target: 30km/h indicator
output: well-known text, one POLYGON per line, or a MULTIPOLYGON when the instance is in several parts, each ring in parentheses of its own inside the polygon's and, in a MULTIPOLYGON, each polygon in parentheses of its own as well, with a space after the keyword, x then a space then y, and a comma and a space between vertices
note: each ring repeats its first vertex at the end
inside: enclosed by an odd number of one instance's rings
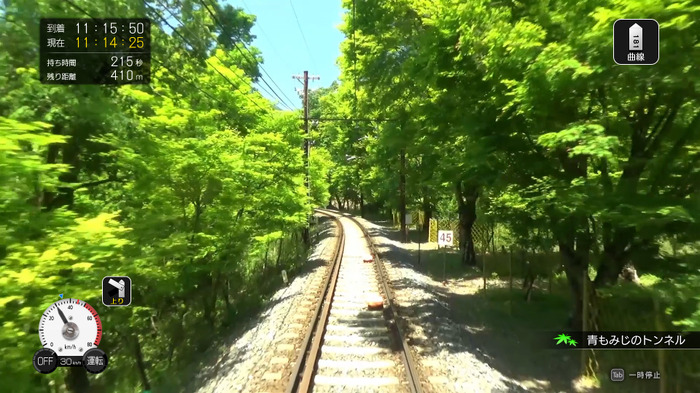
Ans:
POLYGON ((55 351, 59 357, 72 356, 82 356, 88 350, 99 345, 102 334, 102 327, 100 319, 93 307, 83 301, 68 298, 56 302, 46 309, 41 318, 39 325, 39 335, 43 346, 55 351))

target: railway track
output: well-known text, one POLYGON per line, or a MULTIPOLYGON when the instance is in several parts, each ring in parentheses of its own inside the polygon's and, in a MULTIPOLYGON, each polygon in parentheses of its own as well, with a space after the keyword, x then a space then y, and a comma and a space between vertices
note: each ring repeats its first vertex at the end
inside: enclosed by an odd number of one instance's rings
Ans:
POLYGON ((416 368, 406 342, 395 320, 396 312, 385 269, 378 260, 371 238, 362 225, 351 216, 323 209, 316 209, 320 213, 333 218, 337 221, 340 231, 331 272, 322 296, 304 339, 287 388, 287 393, 308 392, 404 392, 421 393, 421 388, 416 368), (369 309, 367 299, 381 295, 383 306, 369 309), (372 262, 366 262, 368 254, 372 256, 372 262))

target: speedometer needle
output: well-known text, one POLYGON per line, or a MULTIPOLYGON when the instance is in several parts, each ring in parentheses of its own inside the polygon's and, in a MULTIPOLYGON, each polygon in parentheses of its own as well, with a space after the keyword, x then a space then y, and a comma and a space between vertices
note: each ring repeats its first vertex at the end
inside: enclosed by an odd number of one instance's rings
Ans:
POLYGON ((69 323, 66 317, 59 307, 57 307, 57 311, 58 311, 60 317, 64 323, 65 324, 69 323))

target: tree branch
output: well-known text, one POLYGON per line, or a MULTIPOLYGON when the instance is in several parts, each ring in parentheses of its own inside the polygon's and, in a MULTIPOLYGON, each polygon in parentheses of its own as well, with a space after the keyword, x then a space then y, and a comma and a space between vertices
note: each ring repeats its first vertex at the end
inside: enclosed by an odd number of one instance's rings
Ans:
POLYGON ((600 169, 601 177, 601 181, 604 190, 606 194, 611 194, 614 188, 609 174, 608 162, 607 158, 603 158, 601 164, 601 171, 600 169))
POLYGON ((643 129, 648 129, 650 125, 655 113, 658 106, 659 100, 659 94, 655 94, 650 97, 648 104, 648 110, 646 114, 644 112, 640 112, 640 122, 643 129))
POLYGON ((684 146, 690 137, 694 132, 696 127, 700 126, 700 111, 695 114, 695 115, 680 137, 676 141, 672 147, 664 157, 659 166, 652 179, 650 194, 656 194, 660 187, 660 181, 664 176, 670 164, 684 146))
POLYGON ((113 182, 124 182, 124 179, 120 179, 115 176, 116 177, 109 177, 105 179, 89 182, 84 183, 80 184, 75 187, 73 187, 73 190, 78 190, 78 189, 94 187, 103 184, 113 182))
POLYGON ((668 133, 672 129, 672 125, 682 105, 682 99, 680 99, 671 107, 670 112, 663 122, 663 126, 656 130, 647 137, 643 154, 644 157, 649 158, 653 155, 658 148, 662 140, 668 133))

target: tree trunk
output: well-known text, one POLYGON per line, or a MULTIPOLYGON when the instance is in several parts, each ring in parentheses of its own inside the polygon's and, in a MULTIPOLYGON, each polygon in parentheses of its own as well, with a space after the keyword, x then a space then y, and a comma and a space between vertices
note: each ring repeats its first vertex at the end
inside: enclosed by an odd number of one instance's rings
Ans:
POLYGON ((336 206, 335 206, 339 211, 341 204, 341 200, 339 195, 338 194, 334 194, 333 197, 333 199, 335 199, 336 206))
POLYGON ((559 245, 564 261, 565 270, 572 296, 573 303, 572 308, 572 313, 570 317, 570 328, 577 330, 583 330, 583 304, 584 272, 587 271, 587 267, 573 252, 566 252, 567 246, 560 243, 559 245))
POLYGON ((612 285, 616 283, 625 266, 629 263, 629 258, 632 248, 632 241, 636 232, 634 228, 625 228, 613 230, 613 235, 608 237, 604 244, 601 258, 594 281, 594 285, 599 288, 608 285, 612 285))
POLYGON ((456 194, 458 206, 459 220, 459 247, 462 252, 462 260, 463 264, 475 266, 477 264, 473 236, 473 226, 476 220, 476 204, 478 197, 478 187, 474 185, 463 186, 462 181, 456 183, 456 194))
POLYGON ((284 237, 279 239, 278 251, 277 252, 276 261, 275 265, 278 266, 279 266, 282 254, 283 249, 283 245, 284 237))
POLYGON ((217 312, 217 308, 216 306, 218 298, 219 292, 220 282, 221 280, 218 274, 212 277, 212 285, 210 289, 211 294, 209 298, 210 310, 211 310, 210 321, 211 326, 214 327, 216 322, 217 312))
POLYGON ((362 218, 365 218, 365 210, 364 197, 362 191, 360 191, 360 201, 359 199, 360 205, 360 213, 362 218))
POLYGON ((193 206, 194 204, 195 210, 193 220, 193 229, 192 233, 191 242, 195 242, 194 241, 196 234, 200 232, 201 224, 201 216, 203 212, 203 207, 200 199, 196 199, 198 200, 193 201, 193 206))
POLYGON ((139 376, 142 386, 144 391, 151 391, 151 385, 146 372, 146 367, 143 356, 138 336, 134 336, 134 351, 136 359, 139 376))
POLYGON ((594 281, 594 285, 599 288, 604 286, 617 284, 618 277, 621 270, 617 268, 618 261, 612 253, 608 252, 607 247, 605 247, 606 249, 601 256, 596 275, 594 281))
POLYGON ((222 297, 224 301, 226 312, 227 310, 227 318, 229 314, 230 316, 231 307, 230 298, 229 300, 230 286, 230 280, 226 279, 223 286, 222 287, 222 297))
POLYGON ((402 242, 408 242, 406 223, 406 172, 405 174, 406 158, 405 149, 402 148, 400 158, 400 170, 399 201, 399 213, 400 225, 402 236, 402 242))
MULTIPOLYGON (((631 199, 639 198, 638 191, 641 177, 648 165, 651 157, 659 147, 653 142, 658 139, 658 135, 653 139, 644 137, 651 124, 652 116, 647 116, 644 122, 636 118, 631 124, 632 128, 632 135, 628 161, 623 167, 622 173, 614 192, 619 197, 631 199)), ((630 263, 629 258, 637 232, 634 227, 612 229, 611 223, 604 223, 604 236, 603 251, 597 273, 594 282, 595 287, 600 287, 615 284, 623 271, 630 263)), ((682 99, 672 105, 668 106, 665 114, 659 117, 654 129, 660 129, 659 133, 668 130, 676 116, 681 105, 682 99)), ((633 274, 625 274, 633 280, 637 277, 633 267, 628 273, 633 270, 633 274)), ((653 184, 651 194, 655 193, 653 184)))
POLYGON ((216 291, 214 290, 213 296, 214 300, 212 302, 211 296, 207 296, 212 289, 215 289, 215 281, 211 274, 207 274, 203 281, 202 290, 202 299, 204 318, 209 324, 210 326, 214 326, 214 309, 216 297, 216 291))
POLYGON ((269 248, 269 243, 270 242, 266 243, 266 249, 263 260, 263 273, 266 273, 267 271, 268 266, 267 264, 268 260, 269 248))
POLYGON ((588 271, 592 238, 588 222, 586 218, 568 217, 559 230, 559 249, 564 263, 564 267, 572 294, 572 298, 574 302, 570 323, 572 328, 579 330, 583 330, 584 318, 584 285, 589 282, 588 271))
POLYGON ((428 233, 430 226, 430 220, 432 217, 433 210, 429 198, 425 195, 428 191, 424 191, 423 204, 422 202, 423 216, 423 220, 424 218, 422 230, 424 233, 428 233))
POLYGON ((175 320, 172 334, 170 334, 171 338, 171 343, 168 355, 168 366, 171 366, 175 351, 185 338, 185 319, 189 311, 185 311, 184 313, 180 314, 178 312, 178 318, 175 320))
POLYGON ((310 247, 310 230, 308 220, 307 221, 306 225, 302 230, 302 236, 303 244, 308 247, 309 245, 310 247))
POLYGON ((91 393, 90 383, 88 379, 86 370, 82 367, 69 367, 65 380, 66 389, 71 393, 91 393))

